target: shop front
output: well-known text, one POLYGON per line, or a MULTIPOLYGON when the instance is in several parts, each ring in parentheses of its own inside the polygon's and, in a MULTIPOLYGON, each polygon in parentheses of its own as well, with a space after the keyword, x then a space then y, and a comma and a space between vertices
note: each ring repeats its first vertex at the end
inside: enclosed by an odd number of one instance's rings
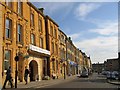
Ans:
POLYGON ((27 67, 29 70, 29 76, 28 81, 38 81, 43 80, 41 79, 45 76, 45 72, 47 68, 47 63, 43 63, 47 61, 47 57, 48 59, 50 55, 50 52, 49 51, 38 47, 33 45, 29 45, 27 58, 25 58, 22 64, 23 68, 22 67, 20 71, 22 71, 23 73, 21 75, 22 75, 21 78, 22 76, 21 81, 25 80, 24 79, 24 74, 23 70, 24 71, 25 71, 25 67, 27 67))

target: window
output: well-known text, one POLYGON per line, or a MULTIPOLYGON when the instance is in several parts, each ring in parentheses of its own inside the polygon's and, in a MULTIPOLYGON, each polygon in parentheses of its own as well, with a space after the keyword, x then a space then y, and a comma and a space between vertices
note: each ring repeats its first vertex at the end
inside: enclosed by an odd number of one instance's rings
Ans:
POLYGON ((12 8, 12 0, 6 0, 6 5, 10 8, 12 8))
POLYGON ((35 45, 35 35, 33 34, 31 34, 31 44, 35 45))
POLYGON ((57 55, 58 53, 58 48, 57 44, 55 44, 56 52, 57 55))
POLYGON ((52 41, 52 53, 54 53, 54 43, 52 41))
POLYGON ((50 30, 52 32, 50 32, 53 37, 53 27, 51 25, 50 30))
POLYGON ((52 61, 52 68, 55 72, 55 63, 53 58, 52 61))
POLYGON ((55 28, 54 33, 54 37, 57 38, 57 33, 55 28))
POLYGON ((22 15, 22 4, 21 0, 18 0, 18 14, 22 15))
POLYGON ((56 71, 58 71, 58 61, 56 61, 56 71))
POLYGON ((39 31, 42 32, 42 21, 43 20, 39 19, 39 24, 38 28, 39 26, 39 31))
POLYGON ((40 47, 43 48, 43 38, 40 37, 40 47))
POLYGON ((22 27, 19 23, 18 25, 17 29, 18 27, 17 34, 17 40, 19 43, 22 42, 22 27))
POLYGON ((4 63, 4 70, 7 70, 10 65, 10 51, 9 50, 5 50, 5 54, 4 63))
POLYGON ((6 31, 6 38, 11 38, 12 26, 12 21, 11 20, 7 18, 6 21, 6 29, 5 27, 6 31))
POLYGON ((34 14, 32 12, 30 18, 31 16, 31 25, 33 28, 34 24, 34 14))

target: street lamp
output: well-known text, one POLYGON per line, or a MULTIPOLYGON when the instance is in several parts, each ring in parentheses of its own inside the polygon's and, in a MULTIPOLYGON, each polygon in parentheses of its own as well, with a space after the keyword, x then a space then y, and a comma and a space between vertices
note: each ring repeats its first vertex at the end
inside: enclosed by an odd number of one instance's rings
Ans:
POLYGON ((17 88, 17 73, 18 75, 17 67, 17 63, 19 60, 19 56, 16 55, 15 58, 16 64, 15 77, 15 88, 17 88))
POLYGON ((66 72, 65 67, 65 62, 63 63, 64 69, 64 79, 66 79, 66 75, 65 70, 66 72))
POLYGON ((120 82, 120 52, 118 52, 118 57, 119 69, 119 78, 118 78, 120 82))
POLYGON ((66 60, 63 61, 65 62, 63 64, 64 68, 64 79, 66 79, 66 69, 65 71, 66 68, 65 61, 68 61, 67 60, 67 37, 65 38, 66 50, 66 60))

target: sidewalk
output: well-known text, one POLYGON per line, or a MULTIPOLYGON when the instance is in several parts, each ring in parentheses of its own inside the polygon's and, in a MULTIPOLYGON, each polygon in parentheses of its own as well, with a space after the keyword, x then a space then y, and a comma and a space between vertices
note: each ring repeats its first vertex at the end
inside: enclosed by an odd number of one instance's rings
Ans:
POLYGON ((118 80, 107 80, 108 83, 116 85, 120 85, 120 81, 118 80))
MULTIPOLYGON (((78 75, 73 75, 75 76, 66 76, 66 79, 62 78, 56 79, 46 80, 36 81, 30 82, 26 85, 25 86, 25 82, 22 82, 18 83, 17 87, 18 89, 22 88, 20 89, 25 88, 43 88, 47 86, 58 84, 63 82, 67 82, 72 80, 78 77, 76 76, 78 75)), ((8 88, 11 90, 10 88, 10 84, 9 86, 6 86, 7 90, 8 90, 8 88)), ((3 90, 5 90, 4 88, 3 90)))

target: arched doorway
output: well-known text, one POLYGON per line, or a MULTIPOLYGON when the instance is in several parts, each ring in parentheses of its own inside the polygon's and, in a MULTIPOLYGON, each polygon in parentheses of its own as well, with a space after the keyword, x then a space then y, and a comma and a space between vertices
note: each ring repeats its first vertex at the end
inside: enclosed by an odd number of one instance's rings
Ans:
POLYGON ((30 81, 34 81, 37 80, 38 74, 38 65, 36 61, 34 60, 32 60, 29 65, 30 71, 30 81))

